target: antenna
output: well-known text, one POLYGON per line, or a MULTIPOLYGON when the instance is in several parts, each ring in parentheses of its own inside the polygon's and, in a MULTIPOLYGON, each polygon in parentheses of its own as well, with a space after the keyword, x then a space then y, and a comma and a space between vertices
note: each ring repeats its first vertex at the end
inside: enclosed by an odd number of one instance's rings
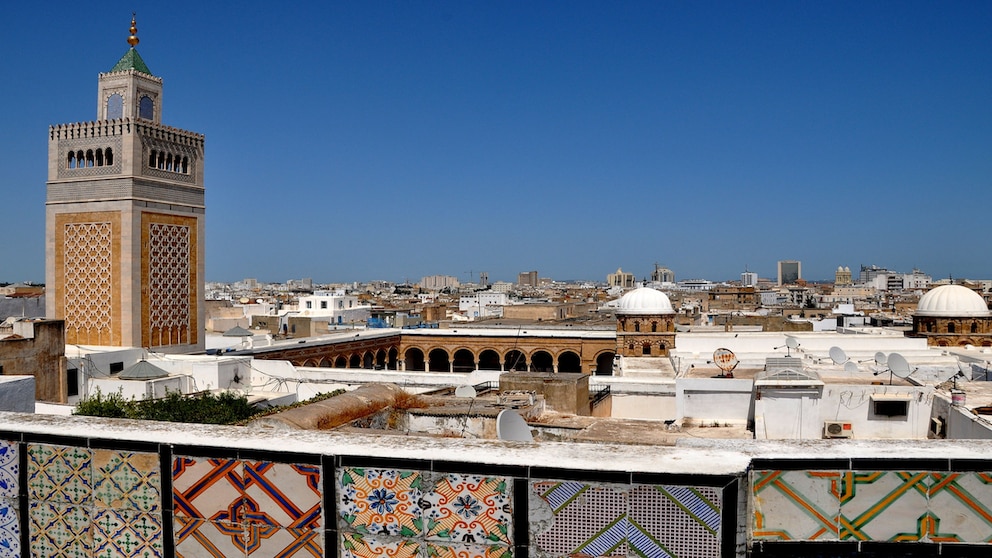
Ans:
POLYGON ((724 348, 717 348, 713 354, 713 362, 724 372, 717 377, 733 378, 733 371, 739 363, 739 361, 734 353, 730 349, 724 348))
MULTIPOLYGON (((887 359, 887 364, 890 375, 890 385, 892 384, 893 376, 899 377, 905 379, 918 369, 910 369, 910 366, 904 357, 898 353, 891 353, 887 359)), ((876 375, 883 373, 884 370, 873 373, 876 375)))
POLYGON ((847 361, 844 365, 845 372, 850 374, 854 374, 860 371, 857 363, 853 361, 847 361))
POLYGON ((460 385, 455 390, 455 397, 471 398, 475 398, 477 395, 476 391, 474 387, 469 385, 460 385))
POLYGON ((800 346, 799 342, 795 338, 791 337, 787 337, 786 340, 785 345, 776 347, 773 348, 776 350, 786 346, 787 350, 787 356, 791 356, 791 350, 796 349, 800 346))
POLYGON ((497 435, 498 439, 506 441, 513 441, 534 442, 533 436, 529 427, 520 415, 516 412, 510 409, 504 409, 498 414, 496 424, 497 435))
POLYGON ((829 349, 829 355, 834 364, 838 364, 838 365, 847 363, 849 359, 845 352, 841 347, 834 346, 829 349))

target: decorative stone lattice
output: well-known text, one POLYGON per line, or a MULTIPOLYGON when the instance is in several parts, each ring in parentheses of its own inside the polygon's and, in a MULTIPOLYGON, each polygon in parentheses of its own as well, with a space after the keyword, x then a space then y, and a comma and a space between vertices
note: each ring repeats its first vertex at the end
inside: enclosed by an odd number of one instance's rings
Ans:
POLYGON ((188 226, 159 223, 149 223, 149 258, 148 262, 149 290, 149 323, 152 333, 152 341, 158 346, 190 343, 191 319, 191 298, 190 294, 191 276, 191 230, 188 226))
POLYGON ((68 335, 67 340, 87 339, 100 344, 111 342, 113 293, 112 284, 112 266, 113 260, 112 223, 65 223, 63 248, 64 264, 64 286, 63 290, 64 314, 68 335))

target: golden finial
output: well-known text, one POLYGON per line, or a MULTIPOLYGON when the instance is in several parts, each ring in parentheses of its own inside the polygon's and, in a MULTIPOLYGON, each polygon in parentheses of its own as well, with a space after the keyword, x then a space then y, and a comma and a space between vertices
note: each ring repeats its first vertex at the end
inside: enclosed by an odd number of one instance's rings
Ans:
POLYGON ((127 41, 132 48, 136 46, 139 42, 139 38, 137 37, 136 18, 136 14, 134 11, 132 14, 132 19, 130 29, 130 35, 127 40, 127 41))

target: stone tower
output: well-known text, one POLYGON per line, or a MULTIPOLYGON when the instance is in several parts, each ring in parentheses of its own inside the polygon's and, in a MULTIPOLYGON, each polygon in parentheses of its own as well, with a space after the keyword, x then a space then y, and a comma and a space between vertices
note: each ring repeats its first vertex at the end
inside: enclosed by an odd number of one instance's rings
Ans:
POLYGON ((99 74, 96 121, 50 126, 46 212, 46 315, 66 321, 66 343, 72 344, 144 347, 163 352, 177 353, 203 350, 204 298, 204 135, 162 125, 163 88, 161 78, 153 75, 136 50, 137 30, 132 18, 128 51, 108 72, 99 74))

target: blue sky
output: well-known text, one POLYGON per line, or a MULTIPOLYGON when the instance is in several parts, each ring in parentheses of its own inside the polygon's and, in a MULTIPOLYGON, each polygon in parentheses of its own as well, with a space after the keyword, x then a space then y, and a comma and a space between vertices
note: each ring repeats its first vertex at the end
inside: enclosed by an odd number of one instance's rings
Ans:
POLYGON ((417 279, 433 274, 513 280, 518 272, 535 269, 548 278, 602 280, 618 266, 643 278, 658 261, 683 278, 736 279, 745 267, 771 278, 779 259, 800 259, 808 279, 832 278, 837 265, 877 264, 905 272, 916 266, 936 277, 992 278, 987 242, 992 218, 992 2, 285 2, 154 2, 143 0, 82 8, 78 3, 9 4, 2 22, 0 172, 0 281, 43 281, 47 126, 95 119, 97 73, 109 70, 125 51, 131 12, 137 10, 141 57, 164 82, 163 123, 206 134, 206 277, 208 281, 312 279, 322 282, 417 279))

